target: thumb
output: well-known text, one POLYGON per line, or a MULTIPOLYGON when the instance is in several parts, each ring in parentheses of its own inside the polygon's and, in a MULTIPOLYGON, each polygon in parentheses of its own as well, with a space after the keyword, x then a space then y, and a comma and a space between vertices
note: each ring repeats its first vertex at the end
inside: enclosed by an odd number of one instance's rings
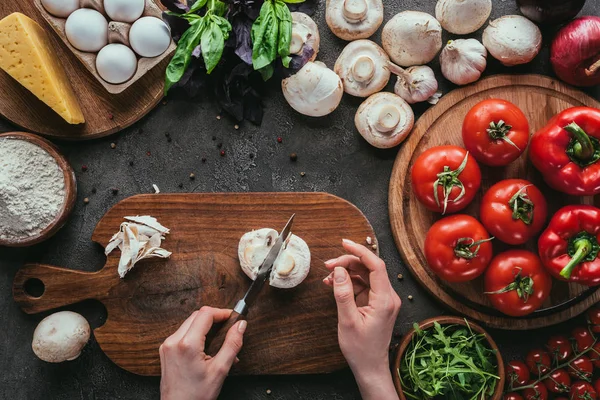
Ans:
POLYGON ((243 345, 243 335, 247 326, 247 320, 241 320, 232 326, 227 333, 223 344, 221 348, 214 358, 214 361, 228 371, 234 363, 243 345))
POLYGON ((348 273, 344 267, 335 267, 333 275, 333 284, 334 296, 337 304, 338 314, 338 319, 340 323, 348 323, 354 320, 357 315, 357 308, 354 296, 353 284, 348 273))

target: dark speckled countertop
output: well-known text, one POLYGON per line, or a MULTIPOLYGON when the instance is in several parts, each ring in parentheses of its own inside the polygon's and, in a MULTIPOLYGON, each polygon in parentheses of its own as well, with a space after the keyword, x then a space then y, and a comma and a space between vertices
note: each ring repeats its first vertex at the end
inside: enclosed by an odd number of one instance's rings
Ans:
MULTIPOLYGON (((397 332, 405 332, 413 322, 446 312, 416 283, 402 263, 393 241, 387 211, 388 181, 398 149, 382 151, 370 147, 354 129, 353 119, 359 100, 345 96, 339 109, 329 116, 318 119, 305 118, 288 107, 277 85, 273 83, 266 101, 266 111, 262 128, 245 123, 236 131, 232 120, 216 119, 219 109, 207 102, 171 98, 135 125, 111 137, 84 143, 57 143, 76 171, 79 193, 75 209, 67 225, 51 240, 28 249, 0 249, 0 398, 13 400, 104 399, 159 399, 159 379, 137 376, 120 369, 107 358, 93 339, 76 361, 57 365, 47 364, 37 359, 31 349, 31 339, 35 327, 44 315, 25 315, 12 300, 11 285, 15 272, 25 262, 40 262, 89 271, 99 269, 104 263, 103 250, 89 240, 96 224, 108 209, 122 199, 140 193, 150 193, 154 183, 164 192, 325 191, 349 200, 360 208, 373 225, 380 242, 381 255, 386 262, 393 285, 404 301, 396 326, 397 332), (222 143, 227 155, 221 158, 216 143, 222 143), (288 155, 294 151, 299 155, 296 163, 290 162, 288 155), (396 279, 397 273, 405 274, 403 282, 396 279), (197 178, 192 182, 188 177, 192 171, 197 178), (120 189, 116 196, 112 194, 111 187, 120 189), (283 144, 276 143, 277 136, 283 137, 283 144), (84 197, 91 198, 88 206, 83 203, 84 197), (87 173, 80 170, 83 164, 88 166, 87 173), (406 300, 409 293, 415 297, 413 301, 406 300), (165 133, 169 133, 173 141, 168 142, 165 133)), ((265 399, 281 400, 360 399, 351 371, 345 370, 330 375, 234 377, 226 381, 221 398, 226 400, 265 399)), ((491 331, 507 360, 523 354, 541 337, 545 337, 560 327, 532 332, 513 332, 491 331)), ((552 75, 548 48, 551 32, 545 32, 544 49, 531 64, 508 69, 490 58, 486 75, 501 73, 536 73, 552 75)), ((322 46, 319 58, 331 67, 345 43, 332 35, 325 24, 323 0, 314 18, 321 28, 322 46)), ((434 14, 435 0, 384 0, 386 21, 402 10, 418 10, 434 14)), ((94 327, 104 324, 105 311, 99 303, 89 301, 68 308, 83 314, 94 327)), ((493 17, 518 13, 514 0, 494 0, 493 17)), ((588 0, 582 14, 600 15, 600 1, 588 0)), ((440 76, 438 64, 433 64, 444 94, 454 87, 440 76)), ((4 120, 0 120, 0 132, 18 130, 4 120)), ((587 92, 600 100, 600 90, 596 88, 587 92)), ((416 114, 421 114, 427 106, 415 107, 416 114)), ((379 30, 374 39, 380 41, 379 30)))

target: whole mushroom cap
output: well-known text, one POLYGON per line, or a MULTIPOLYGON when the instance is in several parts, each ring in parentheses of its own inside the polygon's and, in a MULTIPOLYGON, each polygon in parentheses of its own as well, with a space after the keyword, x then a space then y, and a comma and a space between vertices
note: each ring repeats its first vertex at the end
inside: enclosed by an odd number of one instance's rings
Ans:
POLYGON ((371 96, 361 104, 355 116, 355 123, 356 127, 361 134, 369 143, 375 147, 383 149, 395 147, 403 141, 412 130, 414 123, 414 114, 412 109, 406 101, 396 94, 385 92, 381 92, 371 96))
POLYGON ((319 117, 329 114, 337 108, 343 96, 343 89, 342 82, 339 76, 320 62, 307 62, 297 73, 283 80, 282 81, 282 90, 285 98, 292 108, 304 115, 319 117))
POLYGON ((342 80, 345 92, 351 95, 359 97, 367 97, 382 90, 387 84, 390 78, 391 73, 388 66, 389 61, 389 57, 381 47, 374 42, 369 40, 358 40, 349 43, 343 50, 335 63, 334 70, 342 80))
POLYGON ((58 363, 75 359, 80 355, 81 351, 89 339, 90 335, 90 328, 89 324, 85 318, 79 314, 68 311, 62 311, 53 314, 45 318, 39 323, 34 332, 32 344, 32 348, 37 357, 44 361, 52 363, 58 363))
POLYGON ((474 32, 483 26, 491 14, 492 8, 492 0, 439 0, 436 5, 435 11, 436 19, 440 22, 442 27, 451 33, 460 35, 467 34, 474 32))
POLYGON ((292 36, 290 46, 290 54, 301 55, 305 46, 308 46, 314 50, 313 55, 308 59, 313 62, 316 58, 320 47, 320 36, 317 24, 314 21, 311 17, 304 13, 300 12, 292 12, 292 36))
POLYGON ((507 66, 511 66, 528 63, 534 59, 542 48, 542 34, 537 25, 525 17, 518 15, 506 15, 490 22, 483 32, 482 40, 483 44, 491 55, 503 64, 507 66))
POLYGON ((339 38, 349 41, 359 39, 364 39, 372 36, 383 22, 383 4, 382 0, 327 0, 326 5, 326 21, 331 31, 339 38))
POLYGON ((382 41, 383 47, 393 62, 401 66, 406 67, 426 64, 433 60, 442 47, 442 28, 439 22, 431 15, 423 12, 413 11, 405 11, 396 15, 389 21, 385 25, 382 32, 382 41))

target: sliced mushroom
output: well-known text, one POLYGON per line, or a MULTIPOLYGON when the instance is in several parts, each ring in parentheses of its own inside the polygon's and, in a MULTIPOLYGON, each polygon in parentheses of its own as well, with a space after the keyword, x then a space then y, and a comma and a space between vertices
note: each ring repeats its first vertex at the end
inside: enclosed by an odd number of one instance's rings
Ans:
POLYGON ((307 47, 313 50, 313 55, 308 59, 313 62, 316 58, 319 51, 320 43, 320 36, 317 24, 314 21, 311 17, 304 13, 300 12, 292 12, 292 34, 290 46, 290 54, 302 55, 305 47, 307 47))
POLYGON ((394 147, 401 143, 408 135, 412 130, 414 123, 414 114, 412 109, 408 103, 398 95, 391 93, 383 92, 372 95, 361 104, 355 116, 355 123, 356 127, 361 134, 369 143, 375 147, 384 149, 394 147))
POLYGON ((340 77, 333 71, 320 62, 308 62, 294 75, 286 79, 282 80, 282 90, 285 98, 292 108, 304 115, 317 117, 329 114, 337 108, 343 95, 343 86, 340 77))
POLYGON ((62 311, 50 315, 42 320, 35 329, 33 337, 32 346, 33 351, 37 357, 44 361, 52 363, 58 363, 73 360, 77 358, 86 344, 90 336, 90 328, 89 324, 85 318, 79 314, 68 311, 62 311))
POLYGON ((383 21, 383 4, 382 0, 327 0, 326 7, 326 22, 333 33, 340 38, 348 41, 367 38, 373 35, 383 21))
MULTIPOLYGON (((297 236, 292 234, 284 244, 274 264, 270 277, 270 285, 274 287, 286 289, 294 287, 298 285, 305 279, 309 272, 310 268, 310 251, 306 242, 297 236)), ((238 246, 238 255, 241 267, 245 274, 253 280, 255 280, 260 266, 278 237, 278 231, 268 228, 264 228, 258 230, 249 232, 243 235, 238 246)))
POLYGON ((367 97, 382 90, 387 84, 390 78, 389 61, 389 57, 381 47, 374 42, 369 40, 358 40, 349 43, 343 50, 335 63, 334 70, 342 80, 345 92, 351 95, 359 97, 367 97))

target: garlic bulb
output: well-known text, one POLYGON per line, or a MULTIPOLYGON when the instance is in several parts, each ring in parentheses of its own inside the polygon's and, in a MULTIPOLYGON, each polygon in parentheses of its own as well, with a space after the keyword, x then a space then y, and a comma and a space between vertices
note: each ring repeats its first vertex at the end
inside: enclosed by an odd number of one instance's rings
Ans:
POLYGON ((389 62, 390 71, 398 76, 396 84, 394 88, 394 92, 410 104, 426 101, 432 104, 436 104, 441 96, 441 93, 437 93, 438 85, 434 72, 430 67, 424 65, 410 67, 405 70, 389 62))
POLYGON ((459 39, 454 41, 450 40, 441 53, 440 58, 441 69, 444 77, 453 83, 459 85, 465 85, 477 81, 487 66, 487 51, 483 45, 476 39, 459 39))

